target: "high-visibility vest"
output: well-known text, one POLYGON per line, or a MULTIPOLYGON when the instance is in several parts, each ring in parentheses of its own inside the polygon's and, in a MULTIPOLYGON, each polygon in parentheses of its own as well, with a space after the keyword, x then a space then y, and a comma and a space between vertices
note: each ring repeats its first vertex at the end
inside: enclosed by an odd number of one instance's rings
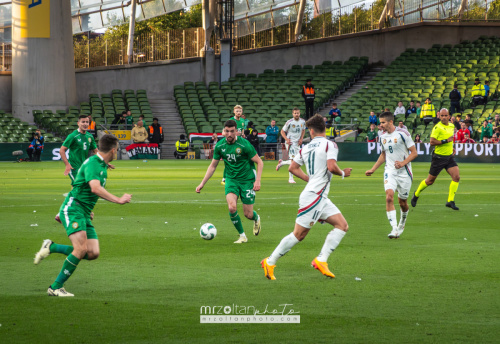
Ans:
POLYGON ((176 151, 179 153, 187 153, 188 151, 189 146, 189 142, 187 141, 186 140, 183 144, 180 140, 176 142, 176 151))
POLYGON ((307 100, 314 100, 315 95, 315 91, 313 87, 306 87, 306 85, 303 86, 303 88, 306 101, 307 100))
POLYGON ((477 84, 479 85, 475 85, 472 87, 471 94, 472 97, 477 96, 485 96, 485 90, 483 85, 481 84, 477 84))
POLYGON ((421 108, 420 117, 420 118, 429 117, 436 117, 436 114, 435 109, 433 104, 423 104, 421 108))
POLYGON ((326 136, 329 137, 334 137, 335 135, 335 129, 333 126, 329 128, 326 128, 326 136))
POLYGON ((95 130, 96 123, 94 122, 96 121, 91 121, 89 125, 88 131, 89 130, 95 130))
MULTIPOLYGON (((149 133, 152 134, 154 133, 154 129, 153 126, 149 126, 149 133)), ((159 128, 160 128, 160 135, 163 134, 161 125, 159 128)))

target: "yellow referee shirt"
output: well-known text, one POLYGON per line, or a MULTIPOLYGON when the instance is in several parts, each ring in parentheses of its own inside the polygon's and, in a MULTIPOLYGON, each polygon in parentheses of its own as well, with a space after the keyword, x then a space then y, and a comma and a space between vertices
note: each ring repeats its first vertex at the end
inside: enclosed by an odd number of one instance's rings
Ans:
MULTIPOLYGON (((455 126, 450 122, 446 127, 441 121, 434 126, 432 130, 431 137, 436 139, 440 141, 454 136, 454 132, 455 126)), ((440 144, 442 145, 435 146, 434 151, 436 154, 448 156, 453 154, 453 141, 445 144, 440 144)))

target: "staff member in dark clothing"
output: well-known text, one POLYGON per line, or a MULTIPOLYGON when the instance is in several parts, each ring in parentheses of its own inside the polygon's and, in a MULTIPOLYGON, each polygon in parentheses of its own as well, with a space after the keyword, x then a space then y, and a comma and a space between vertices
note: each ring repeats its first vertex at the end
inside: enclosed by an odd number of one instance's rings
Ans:
POLYGON ((180 134, 180 140, 177 141, 175 145, 176 149, 174 153, 175 158, 178 159, 185 159, 185 156, 186 158, 189 147, 189 143, 186 139, 184 134, 180 134))
POLYGON ((312 85, 311 80, 312 79, 307 79, 305 85, 303 86, 302 95, 304 97, 306 110, 305 113, 305 118, 306 120, 310 118, 314 115, 314 106, 315 92, 314 85, 312 85))
POLYGON ((246 139, 250 142, 255 149, 257 153, 258 156, 261 156, 260 145, 258 135, 258 131, 255 129, 251 129, 253 130, 246 129, 245 132, 246 139))
POLYGON ((455 83, 453 90, 450 92, 449 97, 451 103, 450 108, 450 116, 457 112, 461 112, 460 105, 461 96, 460 91, 456 88, 458 87, 455 83))
POLYGON ((148 127, 148 139, 149 143, 156 143, 160 148, 160 144, 164 141, 164 136, 163 131, 161 126, 158 122, 158 121, 157 117, 153 118, 153 124, 148 127))

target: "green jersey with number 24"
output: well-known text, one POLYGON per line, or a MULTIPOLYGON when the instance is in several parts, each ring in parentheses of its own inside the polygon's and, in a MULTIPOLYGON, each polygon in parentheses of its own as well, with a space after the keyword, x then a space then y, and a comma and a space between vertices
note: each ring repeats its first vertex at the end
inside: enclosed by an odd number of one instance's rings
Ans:
POLYGON ((255 181, 256 175, 255 167, 254 163, 251 159, 257 154, 255 148, 251 145, 249 141, 237 135, 236 140, 232 145, 228 143, 225 138, 219 141, 216 145, 214 151, 213 159, 218 160, 223 159, 225 163, 225 170, 226 178, 238 181, 255 181))

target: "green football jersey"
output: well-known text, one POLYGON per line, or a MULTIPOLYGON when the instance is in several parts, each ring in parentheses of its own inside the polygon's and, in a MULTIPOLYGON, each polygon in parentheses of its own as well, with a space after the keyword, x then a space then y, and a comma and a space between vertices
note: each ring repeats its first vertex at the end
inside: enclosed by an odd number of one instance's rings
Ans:
POLYGON ((225 178, 240 181, 254 181, 256 177, 255 165, 251 159, 257 154, 255 148, 251 145, 249 141, 237 135, 236 140, 233 144, 229 144, 225 137, 217 143, 214 149, 213 159, 218 160, 223 159, 225 164, 225 178))
POLYGON ((230 120, 234 120, 236 122, 237 126, 237 131, 239 132, 243 132, 245 130, 247 122, 246 121, 246 120, 241 117, 240 118, 238 121, 235 117, 231 117, 230 120))
POLYGON ((87 158, 88 158, 89 152, 95 150, 97 146, 93 137, 88 131, 84 134, 81 134, 77 129, 69 135, 67 137, 61 146, 67 147, 69 150, 69 162, 73 168, 77 172, 80 167, 87 158))
POLYGON ((69 193, 65 202, 66 202, 72 197, 89 215, 99 198, 100 197, 92 193, 89 183, 92 180, 99 180, 101 186, 105 188, 107 176, 107 164, 99 154, 96 154, 85 161, 80 168, 73 184, 73 188, 69 193))

